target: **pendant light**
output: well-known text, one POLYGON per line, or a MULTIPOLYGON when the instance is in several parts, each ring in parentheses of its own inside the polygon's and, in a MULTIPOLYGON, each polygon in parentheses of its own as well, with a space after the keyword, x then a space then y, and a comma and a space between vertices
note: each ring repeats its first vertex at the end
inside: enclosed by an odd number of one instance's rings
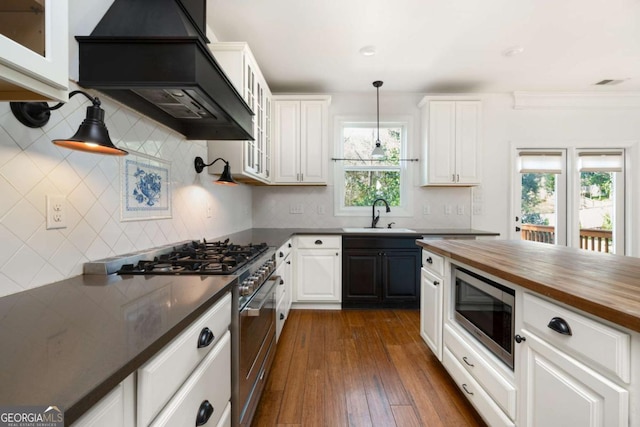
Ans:
MULTIPOLYGON (((124 156, 128 154, 128 152, 115 146, 111 140, 104 122, 105 111, 100 107, 101 103, 97 97, 93 97, 82 91, 77 90, 69 93, 69 98, 81 93, 93 103, 86 110, 86 117, 80 125, 78 130, 72 137, 65 139, 58 139, 51 141, 56 145, 70 149, 100 154, 124 156)), ((11 102, 10 107, 15 117, 23 124, 28 127, 35 128, 41 127, 48 123, 52 111, 60 108, 65 103, 60 103, 50 108, 46 102, 11 102)))
POLYGON ((380 127, 379 124, 379 88, 383 85, 383 81, 374 81, 372 86, 376 87, 377 93, 377 137, 374 149, 371 154, 371 157, 375 159, 380 159, 385 157, 385 152, 381 145, 379 134, 380 127))

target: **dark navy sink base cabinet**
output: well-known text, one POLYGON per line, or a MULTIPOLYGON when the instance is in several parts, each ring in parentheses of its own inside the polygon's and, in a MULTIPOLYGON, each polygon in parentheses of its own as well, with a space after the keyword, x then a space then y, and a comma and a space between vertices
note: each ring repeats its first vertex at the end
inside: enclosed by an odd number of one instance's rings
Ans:
POLYGON ((355 237, 343 236, 342 282, 342 308, 419 308, 420 294, 420 248, 415 245, 416 237, 355 237))

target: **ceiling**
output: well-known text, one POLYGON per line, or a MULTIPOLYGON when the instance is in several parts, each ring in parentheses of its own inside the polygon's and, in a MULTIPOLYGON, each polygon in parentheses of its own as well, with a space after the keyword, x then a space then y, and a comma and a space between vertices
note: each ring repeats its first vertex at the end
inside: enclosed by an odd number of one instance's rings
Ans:
POLYGON ((640 0, 330 0, 316 1, 294 0, 207 0, 208 23, 219 41, 247 41, 270 87, 273 92, 334 92, 373 91, 372 81, 383 80, 386 91, 430 93, 538 91, 640 91, 640 0), (593 86, 602 79, 626 79, 618 85, 593 86), (364 46, 375 46, 376 54, 367 58, 358 52, 364 46), (523 47, 523 53, 509 57, 503 53, 512 47, 523 47))

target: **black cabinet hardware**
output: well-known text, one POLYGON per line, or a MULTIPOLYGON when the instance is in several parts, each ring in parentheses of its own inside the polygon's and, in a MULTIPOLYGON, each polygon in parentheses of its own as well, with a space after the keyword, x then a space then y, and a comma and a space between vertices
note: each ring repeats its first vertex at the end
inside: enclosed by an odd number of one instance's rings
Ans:
POLYGON ((207 327, 206 327, 204 328, 203 328, 200 334, 198 339, 198 343, 197 347, 200 348, 208 347, 215 338, 215 337, 212 331, 207 327))
POLYGON ((285 318, 284 314, 282 313, 280 313, 280 320, 284 320, 285 318))
POLYGON ((526 337, 520 336, 521 335, 517 335, 514 337, 516 342, 519 343, 526 341, 526 337))
POLYGON ((559 317, 553 317, 550 321, 547 326, 551 329, 563 335, 572 336, 572 332, 570 327, 567 322, 563 319, 559 317))
POLYGON ((211 403, 207 399, 201 403, 201 404, 198 410, 196 421, 196 426, 201 426, 207 423, 207 422, 213 413, 214 409, 211 403))
POLYGON ((462 387, 467 394, 472 395, 475 393, 469 391, 467 388, 467 384, 463 382, 462 387))
POLYGON ((468 366, 472 367, 476 366, 468 361, 466 356, 465 356, 462 358, 463 360, 468 366))
POLYGON ((323 244, 322 240, 319 240, 319 239, 315 241, 316 246, 317 245, 321 245, 323 244))
POLYGON ((427 263, 429 264, 433 264, 433 260, 432 257, 428 257, 426 260, 427 263))

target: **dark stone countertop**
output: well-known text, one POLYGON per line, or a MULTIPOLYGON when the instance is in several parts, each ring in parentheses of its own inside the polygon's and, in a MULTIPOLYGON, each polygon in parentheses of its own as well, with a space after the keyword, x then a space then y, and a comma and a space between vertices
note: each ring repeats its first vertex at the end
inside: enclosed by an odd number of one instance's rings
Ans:
POLYGON ((162 348, 217 301, 237 280, 235 276, 146 276, 84 275, 23 292, 0 298, 0 405, 56 405, 65 411, 65 424, 69 425, 162 348))
MULTIPOLYGON (((71 424, 130 374, 140 367, 218 300, 220 296, 237 282, 236 276, 147 276, 83 275, 0 298, 0 405, 57 405, 65 410, 65 425, 71 424)), ((293 235, 343 234, 363 236, 372 234, 346 233, 340 228, 304 229, 297 228, 267 229, 254 228, 211 239, 215 240, 228 238, 237 244, 266 242, 270 246, 278 247, 293 235)), ((433 237, 468 238, 478 236, 497 236, 497 233, 468 229, 416 229, 415 237, 433 237)), ((386 233, 382 236, 413 235, 405 233, 386 233)))

